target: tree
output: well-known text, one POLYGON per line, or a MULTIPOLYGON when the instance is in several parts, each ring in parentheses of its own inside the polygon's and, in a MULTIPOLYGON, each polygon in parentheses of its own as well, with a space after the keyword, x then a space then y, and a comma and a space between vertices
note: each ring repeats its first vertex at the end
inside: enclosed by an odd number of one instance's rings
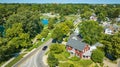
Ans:
POLYGON ((59 24, 59 25, 61 28, 62 33, 65 35, 67 35, 70 31, 70 29, 68 25, 64 22, 64 23, 59 24))
POLYGON ((5 25, 6 29, 10 28, 10 26, 11 28, 13 24, 17 23, 21 23, 23 25, 22 28, 24 32, 29 34, 31 38, 32 37, 33 37, 42 31, 43 27, 42 22, 41 24, 40 20, 39 16, 40 18, 40 13, 37 11, 31 12, 33 11, 26 10, 24 11, 22 11, 16 14, 10 15, 10 16, 7 20, 6 24, 5 25))
POLYGON ((74 27, 74 25, 72 21, 65 21, 66 25, 71 29, 75 28, 74 27))
POLYGON ((23 48, 27 48, 28 47, 32 44, 29 43, 30 37, 31 36, 27 33, 22 33, 19 35, 19 39, 21 40, 18 41, 22 41, 21 42, 20 46, 23 48))
POLYGON ((101 14, 98 14, 98 20, 103 21, 107 20, 106 19, 106 17, 103 13, 99 13, 101 14))
POLYGON ((117 18, 120 14, 120 8, 116 8, 118 9, 115 9, 112 16, 114 17, 112 18, 117 18))
POLYGON ((93 13, 89 11, 85 11, 82 15, 81 13, 81 17, 87 19, 89 19, 92 14, 93 13))
POLYGON ((58 54, 62 52, 63 52, 65 47, 59 44, 52 44, 50 47, 50 51, 54 53, 58 54))
POLYGON ((62 41, 62 39, 64 35, 62 32, 61 28, 57 26, 58 27, 54 27, 56 28, 54 29, 52 34, 52 38, 57 40, 58 41, 62 41))
POLYGON ((49 32, 49 30, 47 29, 45 29, 40 33, 43 38, 46 38, 49 32))
POLYGON ((49 21, 48 25, 48 29, 53 29, 54 27, 55 22, 56 22, 55 18, 50 18, 49 21))
POLYGON ((101 53, 101 51, 97 49, 96 51, 95 49, 92 53, 91 58, 94 62, 102 63, 103 61, 104 55, 102 51, 101 53))
POLYGON ((79 34, 83 37, 83 41, 84 41, 89 44, 91 45, 99 41, 101 36, 102 30, 103 32, 103 28, 100 26, 99 26, 98 22, 94 21, 85 21, 79 24, 79 34))
POLYGON ((120 51, 119 53, 120 49, 120 38, 119 34, 120 36, 119 32, 118 34, 112 35, 105 35, 103 39, 102 38, 101 43, 105 44, 104 45, 104 52, 105 52, 107 57, 112 60, 114 60, 118 58, 120 58, 120 51))
POLYGON ((71 29, 75 26, 71 25, 72 23, 73 22, 68 22, 68 24, 66 20, 66 22, 62 22, 56 25, 55 29, 54 29, 52 34, 52 38, 57 40, 58 41, 62 41, 63 37, 70 33, 71 29), (70 23, 70 24, 69 25, 69 23, 70 23))
POLYGON ((29 40, 30 36, 28 33, 20 33, 19 36, 19 38, 27 41, 29 40))
POLYGON ((48 29, 44 29, 41 33, 36 36, 37 38, 37 39, 41 40, 42 38, 46 38, 49 32, 49 30, 48 29))
POLYGON ((35 37, 39 40, 41 40, 43 38, 41 34, 39 34, 35 37))
POLYGON ((16 23, 12 25, 12 27, 7 29, 6 32, 6 37, 11 38, 19 36, 19 33, 20 35, 23 31, 22 27, 24 26, 20 23, 16 23))
POLYGON ((4 35, 4 29, 5 29, 1 24, 0 27, 0 37, 3 37, 4 35))
POLYGON ((55 56, 51 53, 49 53, 47 60, 48 64, 50 67, 54 67, 58 66, 59 63, 57 58, 55 58, 55 56))

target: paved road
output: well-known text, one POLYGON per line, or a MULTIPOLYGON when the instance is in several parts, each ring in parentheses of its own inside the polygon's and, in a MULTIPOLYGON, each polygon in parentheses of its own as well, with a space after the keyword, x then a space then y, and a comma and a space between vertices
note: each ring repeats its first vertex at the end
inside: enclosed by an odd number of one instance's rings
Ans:
POLYGON ((42 48, 44 46, 48 46, 52 43, 52 39, 49 39, 48 41, 41 46, 39 47, 35 50, 29 54, 29 55, 22 59, 12 67, 49 67, 44 64, 42 59, 46 51, 43 51, 42 48))
POLYGON ((120 62, 119 60, 118 67, 120 67, 120 62))

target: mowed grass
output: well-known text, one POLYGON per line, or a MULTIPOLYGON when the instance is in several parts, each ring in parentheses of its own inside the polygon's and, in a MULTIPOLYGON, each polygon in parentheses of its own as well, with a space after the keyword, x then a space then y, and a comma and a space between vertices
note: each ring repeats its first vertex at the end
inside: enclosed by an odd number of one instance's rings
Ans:
MULTIPOLYGON (((59 64, 60 67, 70 67, 72 65, 75 67, 91 67, 91 66, 93 63, 93 61, 89 60, 84 60, 82 59, 78 61, 74 61, 68 60, 65 62, 59 64)), ((93 67, 94 67, 94 66, 93 65, 93 67)))

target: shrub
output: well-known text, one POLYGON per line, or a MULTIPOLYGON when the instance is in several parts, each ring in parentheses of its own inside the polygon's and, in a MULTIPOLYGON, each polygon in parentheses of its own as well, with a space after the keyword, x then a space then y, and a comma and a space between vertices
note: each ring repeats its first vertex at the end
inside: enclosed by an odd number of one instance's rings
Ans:
POLYGON ((70 55, 70 53, 66 51, 64 52, 63 53, 66 58, 68 58, 70 55))
POLYGON ((95 67, 99 67, 96 63, 95 66, 95 67))
POLYGON ((74 67, 73 63, 72 65, 71 63, 69 67, 74 67))
POLYGON ((80 62, 79 62, 81 66, 86 67, 88 67, 93 63, 92 60, 80 60, 80 62))
POLYGON ((36 36, 38 40, 41 40, 43 38, 41 34, 39 34, 36 36))
POLYGON ((65 63, 61 63, 60 62, 59 67, 70 67, 71 64, 67 62, 65 63))
POLYGON ((103 62, 104 54, 99 50, 94 50, 91 56, 91 59, 95 62, 102 63, 103 62))
POLYGON ((59 63, 57 58, 55 58, 55 56, 51 53, 50 52, 47 59, 48 63, 48 64, 50 67, 54 67, 58 66, 59 63))
POLYGON ((52 44, 50 47, 50 51, 56 54, 58 54, 62 53, 65 49, 66 48, 62 45, 58 44, 52 44))
POLYGON ((76 56, 73 57, 69 59, 72 61, 76 61, 80 60, 80 58, 76 56))
POLYGON ((100 66, 103 67, 104 63, 100 63, 100 66))

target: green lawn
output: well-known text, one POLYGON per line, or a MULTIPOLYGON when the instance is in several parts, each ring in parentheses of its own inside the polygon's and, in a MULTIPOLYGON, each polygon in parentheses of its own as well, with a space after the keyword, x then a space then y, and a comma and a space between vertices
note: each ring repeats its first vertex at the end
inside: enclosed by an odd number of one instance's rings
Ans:
POLYGON ((84 59, 76 61, 68 60, 65 62, 64 60, 63 64, 61 61, 59 65, 61 67, 69 67, 72 63, 74 67, 90 67, 92 65, 93 61, 89 60, 82 60, 84 59))

